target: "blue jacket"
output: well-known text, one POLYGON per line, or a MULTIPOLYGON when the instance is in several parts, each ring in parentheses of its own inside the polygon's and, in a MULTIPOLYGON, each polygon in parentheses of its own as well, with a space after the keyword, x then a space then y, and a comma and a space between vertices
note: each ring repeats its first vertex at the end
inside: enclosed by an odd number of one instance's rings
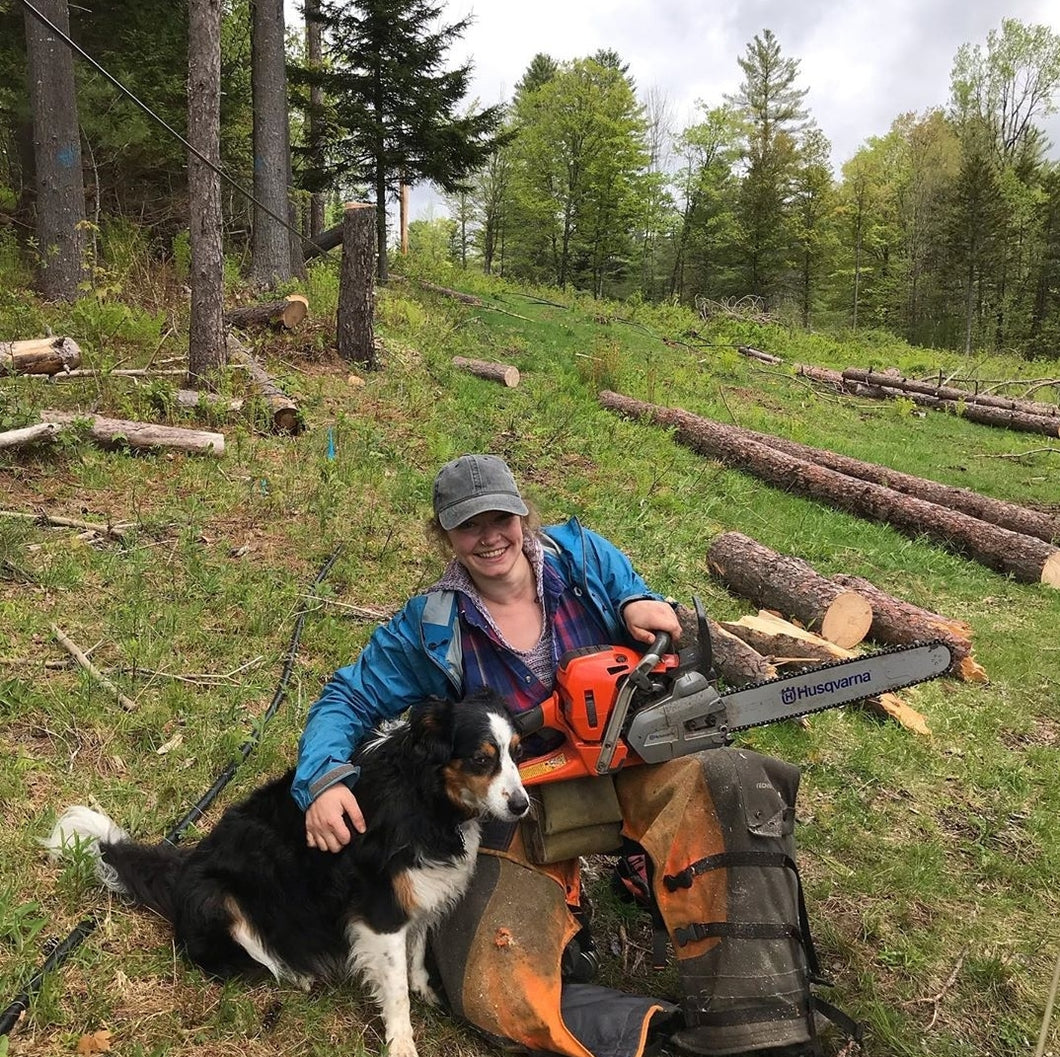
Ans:
MULTIPOLYGON (((352 773, 348 761, 367 732, 380 721, 396 717, 415 702, 432 696, 454 698, 461 695, 463 671, 460 636, 457 630, 457 601, 452 590, 430 590, 414 597, 387 624, 376 629, 355 663, 338 669, 310 709, 299 745, 299 757, 291 794, 304 811, 323 790, 352 773)), ((615 644, 631 643, 620 612, 625 604, 636 599, 662 597, 650 591, 622 551, 572 518, 566 524, 547 527, 542 538, 546 560, 600 620, 615 644)))

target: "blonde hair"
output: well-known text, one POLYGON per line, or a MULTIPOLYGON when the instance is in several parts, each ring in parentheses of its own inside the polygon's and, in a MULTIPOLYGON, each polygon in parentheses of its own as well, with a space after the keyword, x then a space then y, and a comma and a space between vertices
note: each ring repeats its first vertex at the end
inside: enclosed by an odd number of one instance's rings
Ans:
MULTIPOLYGON (((448 560, 453 555, 447 531, 443 529, 436 515, 428 519, 425 524, 425 534, 428 540, 441 554, 444 559, 448 560)), ((524 536, 533 537, 540 533, 543 523, 540 515, 531 501, 527 500, 524 495, 523 500, 527 507, 528 513, 524 515, 512 515, 520 517, 524 536)))

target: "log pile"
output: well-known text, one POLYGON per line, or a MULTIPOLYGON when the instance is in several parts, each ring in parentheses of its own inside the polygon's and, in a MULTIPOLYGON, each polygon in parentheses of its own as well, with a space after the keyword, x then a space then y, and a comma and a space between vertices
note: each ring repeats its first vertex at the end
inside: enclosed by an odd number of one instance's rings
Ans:
POLYGON ((678 409, 660 407, 604 390, 599 397, 601 405, 628 417, 647 420, 675 430, 676 439, 698 452, 753 475, 784 490, 807 496, 869 520, 884 522, 913 537, 924 536, 1022 582, 1060 587, 1060 548, 1047 541, 1007 529, 938 504, 907 495, 892 488, 868 482, 788 454, 749 437, 740 430, 678 409))
POLYGON ((74 340, 67 337, 49 337, 45 338, 6 342, 0 342, 0 375, 54 375, 77 368, 81 362, 81 349, 74 340))

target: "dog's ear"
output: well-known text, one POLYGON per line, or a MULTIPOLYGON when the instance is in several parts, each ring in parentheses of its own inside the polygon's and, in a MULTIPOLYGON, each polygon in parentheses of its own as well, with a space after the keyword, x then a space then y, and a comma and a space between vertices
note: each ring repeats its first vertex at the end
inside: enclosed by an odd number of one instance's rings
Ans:
POLYGON ((453 702, 439 698, 431 698, 412 707, 409 715, 411 750, 415 757, 428 765, 440 765, 450 761, 454 750, 453 702))

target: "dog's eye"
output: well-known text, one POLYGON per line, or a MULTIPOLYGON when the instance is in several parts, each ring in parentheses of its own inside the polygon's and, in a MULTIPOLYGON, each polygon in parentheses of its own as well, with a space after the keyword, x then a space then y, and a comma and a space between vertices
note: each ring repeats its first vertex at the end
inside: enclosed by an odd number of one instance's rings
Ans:
POLYGON ((493 763, 491 758, 487 753, 479 751, 471 756, 471 761, 475 766, 484 768, 489 766, 493 763))
POLYGON ((521 744, 515 746, 510 750, 510 754, 513 760, 517 762, 522 760, 525 756, 524 750, 521 744))

